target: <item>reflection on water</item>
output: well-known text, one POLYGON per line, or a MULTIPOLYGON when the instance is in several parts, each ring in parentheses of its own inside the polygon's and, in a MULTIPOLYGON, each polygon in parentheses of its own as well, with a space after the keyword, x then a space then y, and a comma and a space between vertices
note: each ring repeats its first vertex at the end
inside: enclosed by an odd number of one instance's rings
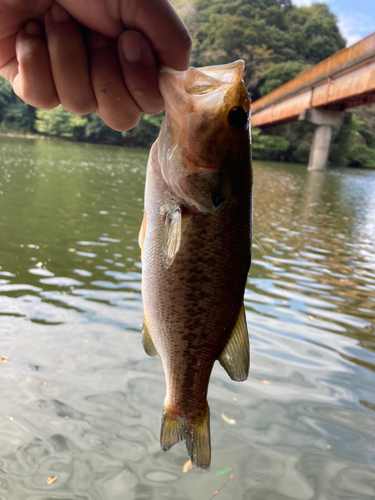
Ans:
POLYGON ((183 475, 182 468, 187 459, 184 445, 175 447, 165 455, 158 446, 160 420, 165 391, 164 375, 159 359, 146 357, 141 346, 142 304, 140 294, 141 269, 137 239, 142 213, 144 178, 148 152, 109 147, 53 142, 0 139, 0 356, 9 356, 0 365, 0 500, 47 500, 58 499, 93 500, 172 500, 208 499, 233 475, 233 479, 220 492, 218 499, 302 499, 373 499, 375 495, 375 195, 375 171, 339 169, 324 173, 308 172, 302 166, 255 164, 254 235, 253 262, 245 297, 246 312, 251 339, 251 372, 248 382, 234 384, 220 367, 214 367, 209 394, 213 456, 211 471, 205 474, 195 470, 183 475), (237 422, 231 427, 221 418, 221 412, 237 422), (224 476, 214 474, 220 467, 232 467, 224 476), (58 480, 49 486, 45 479, 55 474, 58 480))

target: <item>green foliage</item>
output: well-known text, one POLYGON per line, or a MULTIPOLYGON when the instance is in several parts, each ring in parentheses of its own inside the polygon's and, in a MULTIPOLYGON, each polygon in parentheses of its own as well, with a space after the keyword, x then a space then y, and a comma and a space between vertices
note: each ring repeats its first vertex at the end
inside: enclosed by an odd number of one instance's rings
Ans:
POLYGON ((307 123, 293 123, 295 124, 286 125, 282 127, 278 127, 272 130, 272 133, 281 135, 289 140, 290 144, 285 156, 285 161, 301 163, 307 163, 309 158, 311 144, 315 127, 314 125, 307 123))
POLYGON ((28 132, 33 131, 33 128, 35 116, 35 109, 25 103, 14 94, 10 83, 1 77, 0 78, 0 125, 7 130, 15 131, 28 132))
MULTIPOLYGON (((290 8, 290 1, 280 2, 275 0, 265 1, 256 1, 251 6, 247 0, 238 0, 230 2, 223 0, 215 0, 208 2, 204 0, 196 0, 196 28, 193 34, 192 64, 198 66, 227 63, 240 58, 246 62, 245 79, 250 90, 255 89, 272 64, 273 53, 268 43, 266 31, 278 31, 272 24, 276 22, 274 8, 270 11, 271 26, 267 25, 266 17, 269 12, 265 4, 279 4, 277 11, 290 8)), ((276 17, 280 18, 280 11, 276 17)))
POLYGON ((252 128, 252 152, 255 159, 263 160, 268 159, 276 161, 280 160, 284 161, 285 157, 285 153, 290 145, 289 141, 283 137, 274 135, 267 135, 263 133, 259 128, 252 128))
POLYGON ((32 132, 34 129, 35 112, 35 108, 29 106, 18 98, 13 102, 9 103, 5 108, 2 115, 2 125, 7 129, 11 131, 32 132))
POLYGON ((375 124, 375 106, 356 108, 348 124, 341 127, 333 141, 330 151, 330 161, 336 165, 347 165, 375 168, 375 144, 372 131, 375 124))
POLYGON ((142 115, 139 124, 133 130, 126 132, 119 132, 112 129, 105 124, 96 112, 86 116, 79 116, 68 112, 60 106, 52 110, 36 109, 26 104, 14 94, 11 85, 4 79, 0 77, 0 125, 3 130, 11 132, 31 132, 36 131, 43 135, 59 137, 72 140, 114 144, 125 144, 129 146, 150 147, 158 135, 163 117, 162 115, 150 116, 142 115))
POLYGON ((351 161, 350 164, 354 166, 368 167, 375 168, 375 149, 372 149, 364 145, 356 145, 352 148, 350 157, 351 161))
POLYGON ((68 112, 59 105, 56 109, 50 110, 38 109, 36 112, 36 116, 35 127, 38 132, 45 135, 56 136, 67 138, 73 138, 77 140, 82 140, 85 136, 85 127, 88 121, 87 118, 81 117, 68 112))
POLYGON ((315 3, 309 8, 302 8, 301 11, 305 11, 307 15, 303 31, 303 43, 301 50, 304 56, 310 63, 315 64, 328 57, 334 53, 345 47, 345 41, 339 31, 336 16, 330 12, 329 7, 323 3, 315 3))
POLYGON ((87 123, 85 127, 85 139, 90 142, 100 143, 115 144, 121 144, 122 140, 122 136, 121 132, 116 131, 107 126, 100 118, 96 111, 87 116, 87 123))
POLYGON ((253 128, 253 157, 257 159, 303 163, 307 163, 308 161, 314 129, 314 125, 306 123, 297 123, 268 129, 264 131, 256 128, 253 128), (257 147, 258 137, 254 139, 254 135, 259 133, 263 151, 259 153, 256 151, 257 147))
POLYGON ((353 116, 349 123, 338 129, 334 129, 333 136, 330 149, 329 160, 333 165, 344 166, 350 163, 351 152, 355 144, 359 139, 360 135, 358 132, 358 122, 353 114, 353 116))
POLYGON ((135 128, 131 130, 124 133, 123 136, 124 136, 123 143, 128 146, 146 147, 150 147, 157 137, 159 132, 163 117, 162 115, 156 115, 150 116, 146 115, 142 115, 138 124, 135 128))
POLYGON ((6 80, 5 79, 0 77, 0 110, 1 110, 8 104, 12 101, 13 95, 12 87, 10 83, 6 80))
POLYGON ((338 30, 336 18, 325 4, 316 3, 309 7, 295 7, 290 0, 236 0, 229 2, 225 0, 195 0, 194 4, 196 9, 195 22, 193 26, 193 48, 192 59, 193 65, 223 64, 241 58, 246 61, 245 78, 249 90, 255 98, 284 82, 344 47, 345 41, 338 30))
POLYGON ((305 63, 298 61, 288 61, 286 62, 278 63, 271 67, 267 74, 267 79, 259 88, 259 92, 261 96, 267 94, 298 75, 304 71, 306 71, 311 66, 307 63, 305 63))
POLYGON ((356 108, 354 114, 353 119, 355 123, 356 129, 361 135, 365 141, 368 146, 375 149, 375 133, 374 135, 375 127, 375 104, 369 106, 364 106, 356 108))

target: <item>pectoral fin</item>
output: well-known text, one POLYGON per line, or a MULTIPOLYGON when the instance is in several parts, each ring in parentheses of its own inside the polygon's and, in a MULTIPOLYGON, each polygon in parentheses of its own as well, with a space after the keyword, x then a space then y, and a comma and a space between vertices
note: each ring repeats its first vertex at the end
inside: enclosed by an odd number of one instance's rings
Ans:
POLYGON ((147 218, 146 211, 144 211, 143 219, 139 233, 138 239, 138 243, 142 251, 143 251, 144 244, 146 232, 147 222, 147 218))
POLYGON ((163 246, 163 262, 166 269, 172 264, 179 250, 181 241, 181 211, 182 210, 178 209, 171 214, 167 212, 164 229, 163 246))
POLYGON ((250 360, 249 351, 249 339, 246 321, 244 306, 242 305, 238 319, 227 344, 221 353, 218 359, 220 363, 228 373, 232 380, 238 381, 242 381, 246 380, 248 376, 250 360))
POLYGON ((145 352, 150 356, 158 356, 158 354, 151 337, 149 330, 147 326, 146 319, 144 319, 142 330, 142 342, 145 352))

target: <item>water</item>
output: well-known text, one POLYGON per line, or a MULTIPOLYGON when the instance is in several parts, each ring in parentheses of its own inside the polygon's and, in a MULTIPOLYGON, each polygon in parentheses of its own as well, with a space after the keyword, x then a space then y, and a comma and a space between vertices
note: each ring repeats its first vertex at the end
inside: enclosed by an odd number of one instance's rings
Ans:
POLYGON ((140 259, 137 238, 142 216, 144 180, 147 152, 113 147, 0 138, 0 356, 9 356, 0 366, 0 500, 208 500, 223 486, 216 498, 243 500, 375 499, 375 171, 336 169, 323 173, 308 172, 301 165, 255 164, 254 235, 253 261, 244 302, 251 339, 251 370, 249 380, 240 384, 231 381, 219 365, 214 368, 209 391, 211 413, 212 465, 208 474, 196 470, 181 472, 187 458, 184 444, 177 445, 166 454, 159 449, 160 419, 166 387, 161 362, 144 354, 140 334, 142 319, 140 259), (222 413, 237 424, 229 426, 222 413), (216 476, 223 466, 232 470, 216 476), (58 477, 51 485, 45 480, 52 476, 58 477))

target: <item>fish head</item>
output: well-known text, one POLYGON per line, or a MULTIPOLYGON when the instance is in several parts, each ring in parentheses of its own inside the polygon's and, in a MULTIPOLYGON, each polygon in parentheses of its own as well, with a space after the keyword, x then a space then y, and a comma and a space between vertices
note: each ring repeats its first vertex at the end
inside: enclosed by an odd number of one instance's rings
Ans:
POLYGON ((181 72, 165 68, 161 68, 159 82, 161 91, 165 102, 166 114, 158 140, 158 149, 159 163, 164 180, 174 194, 187 206, 195 211, 212 213, 223 203, 235 195, 236 189, 241 183, 241 178, 250 165, 250 97, 246 89, 243 79, 244 62, 240 60, 230 64, 198 68, 190 67, 187 71, 181 72))

